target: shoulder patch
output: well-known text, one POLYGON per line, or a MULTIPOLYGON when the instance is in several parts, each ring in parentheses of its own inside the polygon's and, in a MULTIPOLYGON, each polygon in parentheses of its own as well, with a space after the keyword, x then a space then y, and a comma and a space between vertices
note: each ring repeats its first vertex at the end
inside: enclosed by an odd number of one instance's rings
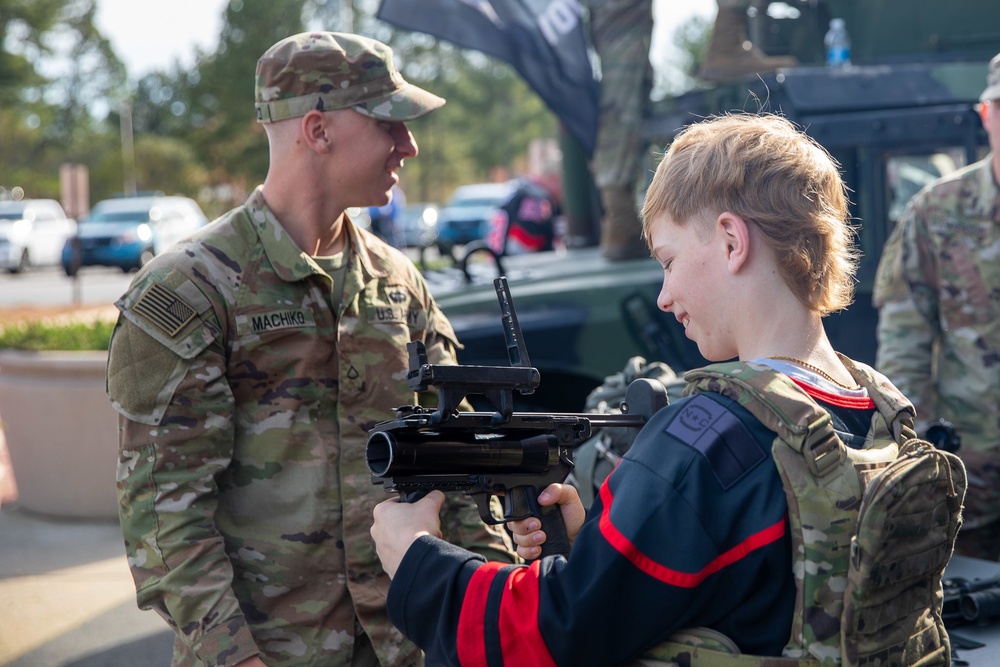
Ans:
POLYGON ((196 315, 197 311, 172 290, 159 283, 154 283, 148 287, 132 308, 133 312, 143 317, 162 330, 171 338, 177 335, 196 315))
POLYGON ((703 394, 698 394, 686 402, 667 426, 665 431, 702 455, 707 461, 723 489, 728 489, 747 473, 768 457, 743 423, 727 408, 703 394))

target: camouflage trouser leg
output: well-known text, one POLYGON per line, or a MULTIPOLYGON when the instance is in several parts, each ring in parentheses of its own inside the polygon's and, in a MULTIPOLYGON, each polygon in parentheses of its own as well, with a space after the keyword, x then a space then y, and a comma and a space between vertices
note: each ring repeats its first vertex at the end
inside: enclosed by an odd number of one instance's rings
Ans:
POLYGON ((589 4, 592 40, 600 58, 602 75, 600 93, 599 129, 593 162, 595 182, 600 188, 617 186, 632 189, 640 178, 644 155, 644 145, 641 133, 641 128, 652 83, 652 68, 649 58, 652 29, 652 14, 648 2, 633 0, 590 0, 589 4))
POLYGON ((614 260, 649 254, 643 242, 634 199, 637 186, 642 178, 642 167, 646 153, 646 145, 642 136, 642 123, 648 103, 652 80, 652 68, 649 58, 652 30, 652 12, 649 0, 588 0, 591 36, 601 64, 600 104, 597 143, 592 161, 595 182, 601 192, 603 215, 601 223, 601 246, 605 256, 614 260))

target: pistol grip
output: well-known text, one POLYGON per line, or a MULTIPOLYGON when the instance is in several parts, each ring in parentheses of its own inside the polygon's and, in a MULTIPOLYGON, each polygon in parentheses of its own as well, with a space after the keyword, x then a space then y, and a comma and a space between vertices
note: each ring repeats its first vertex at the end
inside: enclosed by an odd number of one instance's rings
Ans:
POLYGON ((546 535, 546 540, 542 545, 542 557, 550 555, 560 555, 568 557, 571 547, 566 528, 559 505, 552 505, 540 508, 540 519, 542 527, 546 535))
MULTIPOLYGON (((566 528, 559 505, 542 506, 538 504, 537 497, 540 492, 533 485, 512 489, 508 492, 506 497, 511 499, 511 504, 521 509, 515 514, 507 518, 522 519, 530 515, 539 518, 541 525, 541 529, 546 533, 546 540, 541 546, 541 556, 557 555, 568 556, 571 548, 566 528)), ((510 512, 516 508, 509 506, 504 508, 510 512)))

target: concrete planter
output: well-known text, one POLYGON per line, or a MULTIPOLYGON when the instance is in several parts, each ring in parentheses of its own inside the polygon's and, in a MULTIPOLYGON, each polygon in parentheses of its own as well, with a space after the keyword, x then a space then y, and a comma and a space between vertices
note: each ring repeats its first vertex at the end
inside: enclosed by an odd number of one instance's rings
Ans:
POLYGON ((53 516, 93 519, 118 519, 115 487, 115 471, 117 456, 117 416, 105 393, 106 352, 29 352, 0 349, 0 415, 19 496, 18 505, 27 510, 53 516))

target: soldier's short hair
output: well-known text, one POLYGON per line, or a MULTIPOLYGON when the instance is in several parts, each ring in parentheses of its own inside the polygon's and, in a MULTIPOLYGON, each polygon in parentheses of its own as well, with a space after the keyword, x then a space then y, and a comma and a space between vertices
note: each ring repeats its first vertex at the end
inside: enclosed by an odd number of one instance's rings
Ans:
POLYGON ((811 309, 823 315, 848 307, 853 299, 858 253, 853 244, 856 233, 850 221, 847 190, 839 172, 839 165, 825 149, 782 116, 761 113, 720 115, 692 124, 676 136, 659 165, 646 195, 642 212, 643 232, 648 244, 652 225, 665 213, 675 224, 684 225, 694 220, 715 220, 722 212, 734 213, 758 228, 775 253, 782 278, 797 297, 811 309))

